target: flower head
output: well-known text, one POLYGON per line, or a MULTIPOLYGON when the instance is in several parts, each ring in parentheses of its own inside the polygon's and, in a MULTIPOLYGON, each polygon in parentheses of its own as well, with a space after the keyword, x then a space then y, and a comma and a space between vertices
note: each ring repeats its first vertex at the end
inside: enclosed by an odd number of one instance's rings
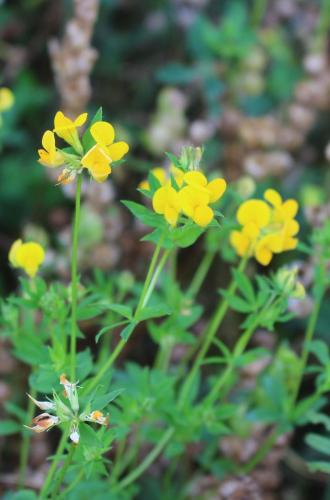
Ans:
POLYGON ((74 148, 77 152, 82 153, 82 147, 79 138, 77 128, 81 127, 87 120, 88 114, 84 113, 80 114, 74 121, 64 115, 62 111, 58 111, 55 116, 54 121, 54 131, 58 137, 62 138, 66 142, 74 148))
POLYGON ((14 95, 12 91, 9 88, 5 87, 1 87, 0 90, 0 114, 4 111, 6 111, 12 107, 14 103, 14 95))
POLYGON ((240 230, 231 231, 230 240, 238 255, 242 256, 254 256, 259 263, 263 265, 268 265, 275 254, 296 248, 298 241, 296 236, 299 231, 299 223, 294 219, 298 210, 298 204, 296 200, 290 199, 284 202, 278 192, 272 189, 267 189, 264 194, 264 200, 251 199, 245 202, 240 206, 237 212, 237 221, 242 226, 240 230))
POLYGON ((93 138, 97 144, 105 153, 109 157, 109 161, 112 162, 121 160, 125 154, 127 154, 129 147, 127 143, 123 141, 114 142, 115 136, 115 132, 113 127, 110 123, 103 121, 99 121, 91 125, 90 132, 93 138))
POLYGON ((97 144, 85 154, 81 161, 82 166, 88 169, 92 177, 98 182, 102 182, 106 180, 108 176, 111 172, 110 162, 111 160, 103 148, 102 148, 97 144))
POLYGON ((64 160, 62 155, 56 148, 55 140, 55 136, 53 132, 47 129, 43 135, 42 139, 42 143, 43 149, 38 149, 39 159, 39 163, 45 166, 50 167, 56 167, 63 164, 64 160))
POLYGON ((12 245, 9 252, 9 260, 13 267, 18 268, 22 268, 32 279, 36 274, 40 266, 44 261, 45 257, 45 253, 43 248, 40 244, 35 242, 31 242, 23 243, 21 239, 17 239, 12 245))

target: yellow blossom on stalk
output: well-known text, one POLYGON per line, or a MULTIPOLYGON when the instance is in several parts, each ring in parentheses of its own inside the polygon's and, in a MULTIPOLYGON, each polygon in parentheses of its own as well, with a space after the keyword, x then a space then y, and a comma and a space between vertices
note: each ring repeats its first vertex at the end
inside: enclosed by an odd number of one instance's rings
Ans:
POLYGON ((205 228, 213 219, 214 213, 209 204, 218 201, 224 193, 226 189, 226 184, 225 180, 221 178, 215 179, 209 182, 203 173, 199 171, 193 171, 185 173, 183 179, 186 184, 186 186, 181 189, 179 193, 182 211, 198 225, 205 228))
POLYGON ((77 128, 82 126, 86 122, 88 115, 87 113, 83 113, 78 116, 74 121, 64 115, 62 111, 58 111, 55 116, 54 121, 54 131, 58 137, 62 138, 66 142, 70 145, 80 153, 82 152, 82 147, 79 138, 77 128))
POLYGON ((38 162, 47 167, 56 167, 62 165, 64 162, 63 157, 60 152, 56 149, 55 136, 53 132, 47 129, 43 135, 42 139, 42 143, 43 149, 38 149, 39 158, 38 162))
POLYGON ((295 237, 299 231, 299 224, 295 219, 298 209, 298 204, 296 200, 292 199, 283 202, 282 198, 278 192, 272 189, 267 189, 264 194, 264 200, 258 200, 254 199, 244 202, 239 208, 237 212, 237 220, 242 227, 241 230, 236 230, 231 232, 230 239, 231 243, 238 255, 242 256, 254 256, 259 263, 263 265, 268 265, 275 254, 296 248, 299 240, 295 237))
POLYGON ((98 182, 102 182, 106 180, 111 171, 110 163, 111 159, 101 147, 97 144, 84 155, 81 161, 82 166, 88 169, 92 177, 98 182))
POLYGON ((1 87, 0 90, 0 113, 4 111, 6 111, 12 107, 14 103, 14 95, 12 91, 8 88, 6 87, 1 87))
POLYGON ((171 186, 169 181, 169 183, 162 187, 157 190, 154 195, 152 201, 153 208, 156 213, 164 215, 165 219, 170 225, 175 226, 177 222, 181 209, 180 199, 177 191, 171 186))
POLYGON ((104 152, 109 158, 111 162, 118 161, 122 159, 124 155, 128 152, 129 148, 128 144, 124 141, 114 142, 115 136, 115 132, 113 126, 109 123, 104 121, 100 121, 93 124, 90 129, 90 133, 97 144, 104 152))
POLYGON ((45 260, 45 253, 43 247, 39 244, 35 242, 31 242, 23 243, 21 239, 17 239, 12 245, 9 252, 9 260, 13 267, 18 268, 22 268, 32 279, 36 274, 40 266, 45 260))

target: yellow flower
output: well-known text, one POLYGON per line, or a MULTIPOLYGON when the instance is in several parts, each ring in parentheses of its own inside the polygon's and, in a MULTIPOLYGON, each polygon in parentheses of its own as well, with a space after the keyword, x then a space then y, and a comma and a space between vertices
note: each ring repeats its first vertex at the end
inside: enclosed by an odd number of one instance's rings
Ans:
POLYGON ((42 145, 44 149, 38 149, 39 158, 38 162, 45 166, 50 167, 56 167, 63 164, 64 160, 60 152, 56 148, 55 140, 55 136, 53 132, 48 130, 43 134, 42 141, 42 145))
POLYGON ((111 171, 110 163, 111 159, 106 153, 103 148, 97 144, 84 155, 81 161, 82 166, 88 169, 92 177, 98 182, 102 182, 106 180, 111 171))
POLYGON ((187 185, 180 190, 179 195, 182 208, 182 211, 198 225, 202 227, 205 227, 213 220, 214 214, 213 210, 209 207, 209 204, 218 201, 222 196, 226 189, 226 183, 224 179, 219 178, 209 182, 203 173, 199 171, 193 171, 184 173, 183 180, 187 185))
POLYGON ((291 199, 284 202, 278 192, 272 189, 268 189, 264 194, 265 201, 252 199, 243 203, 238 210, 237 215, 237 220, 242 226, 241 230, 232 231, 230 237, 230 242, 239 256, 250 256, 254 255, 257 261, 263 265, 267 265, 271 262, 273 255, 279 253, 296 248, 299 240, 295 237, 299 231, 299 224, 294 218, 298 210, 298 204, 295 200, 291 199))
POLYGON ((45 253, 43 247, 39 244, 35 242, 31 242, 23 243, 21 239, 14 242, 10 249, 9 254, 9 260, 13 267, 17 268, 21 268, 32 278, 35 276, 40 266, 44 261, 45 257, 45 253))
POLYGON ((58 111, 55 116, 54 121, 54 131, 56 134, 80 153, 82 153, 82 147, 78 135, 77 128, 82 126, 86 122, 88 115, 87 113, 80 114, 74 121, 64 115, 62 111, 58 111))
POLYGON ((3 87, 1 88, 0 89, 0 113, 4 111, 6 111, 12 107, 14 103, 14 95, 12 91, 8 88, 7 87, 3 87))
POLYGON ((164 215, 165 219, 170 225, 174 226, 176 225, 181 208, 179 196, 177 192, 169 183, 164 186, 158 189, 154 194, 152 201, 153 208, 156 213, 164 215))
POLYGON ((128 144, 124 141, 114 142, 115 136, 115 132, 113 126, 109 123, 104 121, 100 121, 93 124, 90 129, 90 132, 97 144, 105 153, 109 158, 111 162, 117 161, 122 159, 124 155, 128 152, 129 148, 128 144))

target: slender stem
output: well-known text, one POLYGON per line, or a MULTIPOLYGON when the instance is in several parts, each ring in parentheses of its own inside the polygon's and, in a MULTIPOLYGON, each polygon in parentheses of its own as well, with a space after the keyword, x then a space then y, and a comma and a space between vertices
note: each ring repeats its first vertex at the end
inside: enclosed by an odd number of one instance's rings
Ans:
POLYGON ((252 9, 252 14, 251 16, 252 24, 254 28, 258 28, 264 17, 267 7, 268 0, 254 0, 254 3, 252 9))
MULTIPOLYGON (((22 488, 24 487, 26 476, 26 471, 28 463, 29 452, 29 448, 31 437, 31 432, 24 429, 23 431, 21 448, 20 451, 20 456, 19 479, 19 487, 22 488)), ((26 416, 26 424, 30 424, 33 417, 34 411, 34 405, 33 401, 29 397, 26 416)), ((36 398, 37 391, 32 388, 31 391, 31 397, 36 398)))
POLYGON ((121 481, 118 485, 117 492, 125 488, 143 474, 144 472, 160 454, 167 444, 174 433, 174 429, 171 427, 164 433, 162 438, 160 439, 158 443, 145 458, 142 462, 121 481))
POLYGON ((75 448, 73 444, 71 444, 70 448, 58 477, 52 489, 51 496, 52 500, 57 498, 58 491, 60 488, 68 468, 70 465, 72 461, 75 450, 75 448))
MULTIPOLYGON (((170 249, 165 251, 157 266, 157 258, 159 254, 162 242, 161 239, 156 248, 152 259, 150 265, 145 284, 142 291, 139 302, 135 311, 133 319, 137 319, 138 315, 147 304, 153 291, 160 273, 162 270, 170 253, 170 249)), ((125 346, 127 340, 121 339, 112 354, 99 369, 97 373, 87 386, 83 394, 89 394, 97 385, 104 375, 111 367, 125 346)))
POLYGON ((291 403, 291 410, 293 411, 297 400, 303 377, 305 369, 308 359, 310 343, 312 341, 317 323, 325 291, 324 288, 318 295, 315 300, 313 309, 308 322, 305 334, 302 353, 300 361, 299 372, 293 392, 291 403))
POLYGON ((79 223, 80 219, 81 191, 82 179, 82 175, 79 175, 77 179, 75 206, 72 247, 71 264, 71 291, 72 297, 71 320, 70 356, 70 375, 72 383, 75 379, 76 367, 76 347, 77 325, 77 305, 78 283, 77 268, 78 246, 79 223))
POLYGON ((322 0, 318 26, 317 27, 317 40, 320 44, 322 49, 325 43, 330 24, 330 0, 322 0))
POLYGON ((75 478, 58 496, 58 500, 67 498, 67 494, 71 491, 79 484, 83 477, 85 472, 84 468, 82 468, 75 478))
MULTIPOLYGON (((203 341, 201 348, 198 353, 198 354, 182 388, 178 403, 183 404, 189 392, 199 367, 205 356, 220 326, 229 306, 228 298, 221 299, 215 313, 208 326, 204 335, 202 335, 203 341)), ((235 292, 237 287, 237 282, 233 279, 228 289, 228 296, 232 296, 235 292)), ((238 269, 239 271, 243 271, 248 260, 243 258, 240 263, 238 269)))
POLYGON ((46 498, 48 493, 48 490, 52 481, 53 481, 53 477, 57 467, 62 455, 65 448, 68 435, 68 431, 67 430, 63 432, 53 459, 46 478, 42 488, 40 492, 39 498, 40 500, 46 498))
POLYGON ((253 470, 267 455, 273 446, 277 439, 279 435, 279 431, 277 427, 269 434, 269 436, 265 440, 262 445, 256 453, 251 459, 248 463, 243 466, 241 472, 243 474, 247 474, 253 470))
POLYGON ((210 252, 210 251, 205 253, 194 275, 190 285, 188 289, 187 294, 192 297, 195 297, 198 293, 208 273, 216 254, 216 251, 210 252))

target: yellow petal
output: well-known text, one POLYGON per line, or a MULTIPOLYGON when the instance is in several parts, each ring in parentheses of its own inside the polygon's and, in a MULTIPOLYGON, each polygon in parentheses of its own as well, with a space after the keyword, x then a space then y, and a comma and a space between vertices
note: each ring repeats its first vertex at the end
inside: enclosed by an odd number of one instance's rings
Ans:
POLYGON ((264 198, 272 205, 277 208, 277 207, 281 206, 282 202, 282 198, 281 196, 276 190, 272 189, 267 189, 264 194, 264 198))
POLYGON ((140 182, 138 186, 139 189, 148 191, 150 190, 150 186, 148 181, 146 180, 144 180, 140 182))
POLYGON ((272 259, 273 255, 269 248, 262 243, 264 242, 260 242, 257 246, 255 252, 255 256, 257 261, 262 265, 267 266, 270 262, 272 259))
POLYGON ((210 203, 213 203, 220 199, 224 193, 226 189, 227 185, 225 180, 221 178, 217 178, 219 179, 215 179, 208 183, 207 188, 210 194, 210 203))
POLYGON ((1 88, 0 89, 0 112, 5 111, 9 109, 13 106, 14 102, 14 95, 12 91, 8 88, 7 87, 3 87, 1 88))
POLYGON ((89 168, 89 171, 92 176, 96 181, 100 183, 105 181, 110 174, 111 172, 111 168, 109 165, 100 163, 98 164, 94 164, 93 167, 89 168))
POLYGON ((55 116, 54 121, 54 127, 55 131, 63 128, 67 128, 74 127, 72 120, 65 116, 62 111, 58 111, 55 116))
POLYGON ((247 255, 249 252, 250 245, 250 241, 247 236, 245 236, 242 232, 235 230, 230 233, 230 242, 236 251, 237 254, 242 257, 243 256, 247 255))
POLYGON ((182 189, 178 192, 180 204, 183 213, 189 217, 193 216, 194 209, 194 205, 193 200, 191 194, 191 190, 188 185, 182 189))
POLYGON ((19 265, 17 261, 17 254, 18 250, 22 245, 22 241, 21 239, 17 239, 12 245, 10 249, 8 257, 11 264, 15 267, 16 267, 19 265))
POLYGON ((249 222, 251 223, 247 223, 242 229, 242 233, 247 236, 250 240, 256 240, 258 237, 260 233, 260 228, 253 222, 249 222))
POLYGON ((167 191, 166 187, 160 187, 154 194, 152 201, 153 208, 156 213, 162 214, 165 212, 165 208, 167 204, 167 197, 168 199, 167 191))
POLYGON ((164 168, 160 167, 156 167, 151 170, 151 174, 158 180, 161 185, 164 185, 166 181, 166 172, 164 168))
POLYGON ((237 214, 237 219, 240 224, 244 226, 248 223, 253 222, 260 228, 267 226, 269 224, 271 213, 270 209, 266 202, 259 200, 252 199, 245 202, 239 207, 237 214))
POLYGON ((55 149, 55 137, 53 132, 49 130, 46 130, 43 135, 42 138, 42 145, 44 149, 48 152, 54 151, 55 149))
POLYGON ((74 121, 74 123, 75 127, 79 127, 83 125, 86 121, 88 117, 88 114, 86 113, 81 113, 74 121))
POLYGON ((167 204, 165 208, 164 215, 166 220, 170 225, 175 226, 177 222, 178 216, 179 215, 177 211, 172 206, 168 205, 167 204))
POLYGON ((298 211, 299 206, 297 201, 293 199, 288 199, 290 200, 285 201, 282 206, 282 210, 287 218, 294 218, 296 215, 298 211))
POLYGON ((115 132, 113 126, 109 123, 104 121, 100 121, 93 124, 90 129, 90 132, 92 136, 97 143, 105 146, 109 146, 113 143, 115 135, 115 132))
POLYGON ((208 206, 204 206, 198 206, 195 210, 193 216, 193 221, 198 225, 202 227, 206 227, 212 220, 214 216, 213 210, 208 206))
POLYGON ((103 149, 99 145, 95 145, 94 147, 87 152, 81 161, 82 166, 88 169, 93 178, 98 182, 103 182, 108 176, 111 172, 111 169, 109 165, 110 159, 103 149))
POLYGON ((111 161, 118 161, 122 159, 124 155, 128 152, 129 148, 128 144, 123 141, 122 141, 114 143, 107 148, 107 151, 111 159, 111 161))
POLYGON ((202 172, 198 171, 191 171, 184 174, 184 180, 187 184, 191 186, 195 186, 206 187, 207 183, 207 180, 205 176, 202 172))

